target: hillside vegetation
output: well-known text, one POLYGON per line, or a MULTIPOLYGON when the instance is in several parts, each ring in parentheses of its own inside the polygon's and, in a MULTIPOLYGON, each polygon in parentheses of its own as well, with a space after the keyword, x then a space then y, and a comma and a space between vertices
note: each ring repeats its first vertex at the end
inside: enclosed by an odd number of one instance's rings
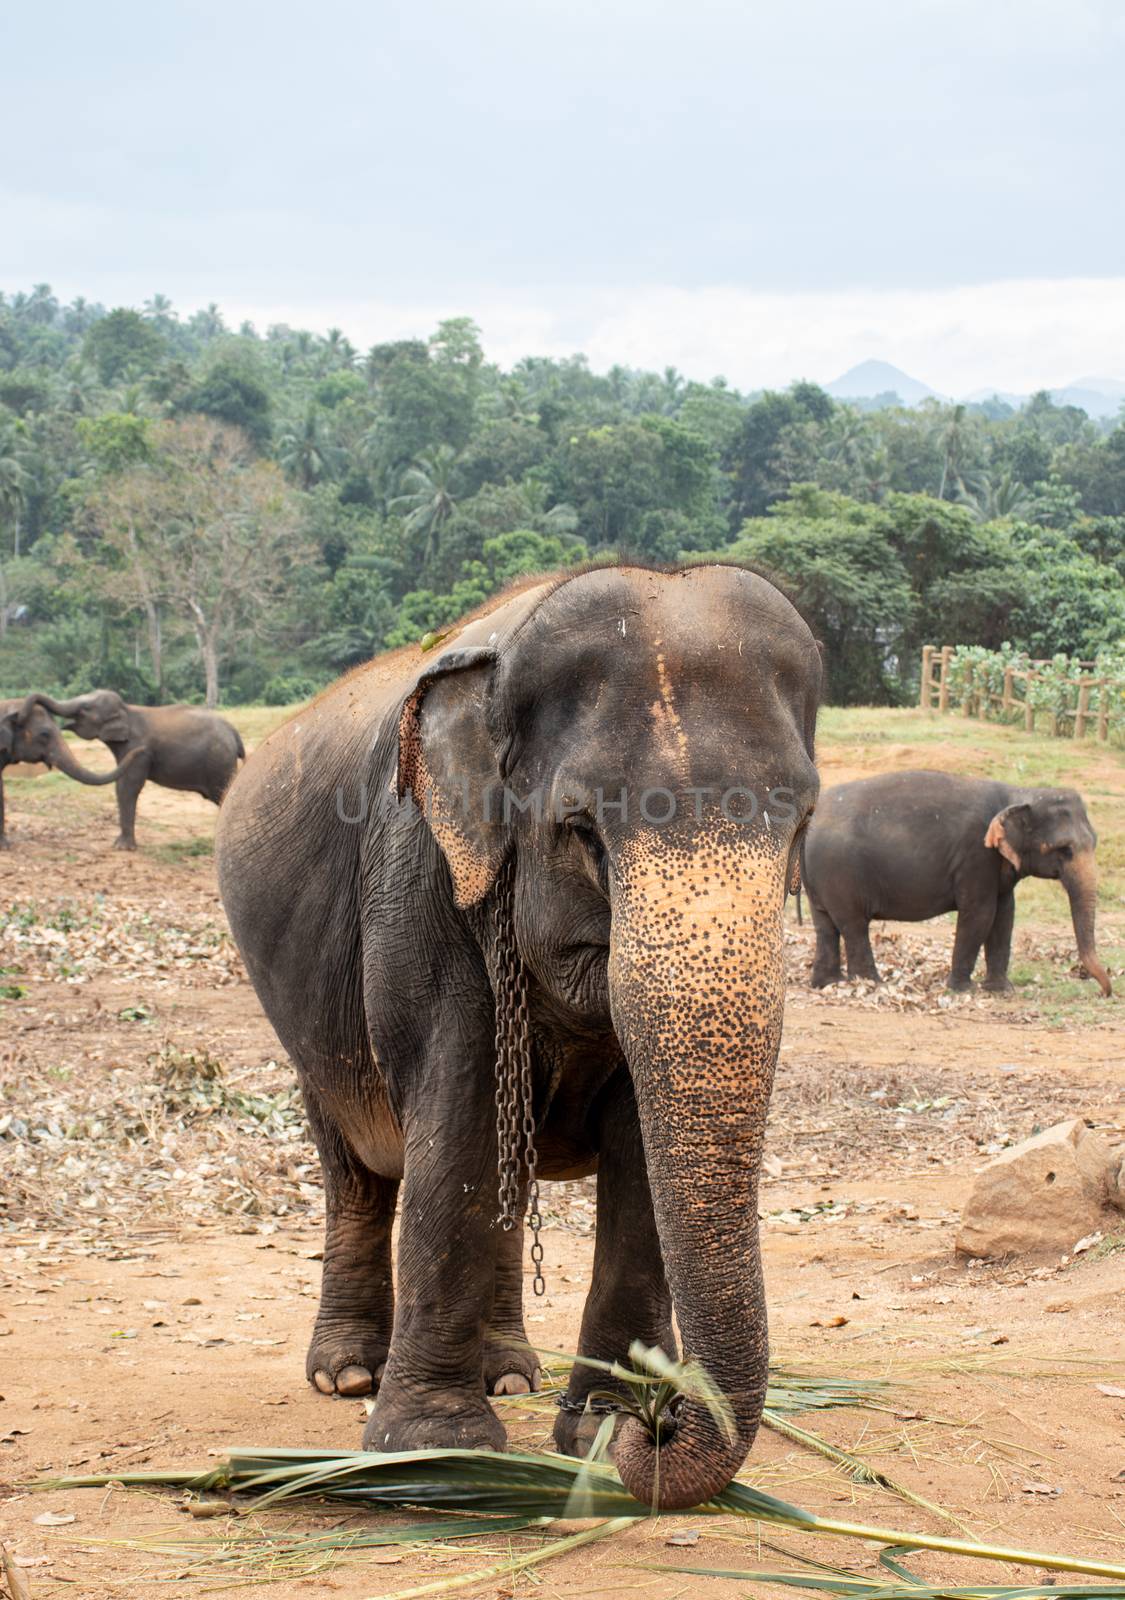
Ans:
POLYGON ((46 284, 0 300, 0 693, 113 686, 137 701, 292 702, 379 650, 440 630, 516 576, 592 558, 676 562, 718 553, 771 574, 796 598, 826 646, 834 702, 895 704, 912 694, 921 643, 1012 644, 1037 656, 1113 652, 1125 637, 1125 424, 1104 425, 1041 394, 1017 411, 1004 403, 859 409, 804 381, 783 392, 739 393, 723 381, 689 382, 674 370, 591 372, 584 358, 523 360, 507 373, 485 360, 477 328, 467 317, 444 321, 430 337, 355 349, 338 329, 323 337, 287 327, 227 329, 216 306, 183 320, 161 294, 138 310, 59 302, 46 284))

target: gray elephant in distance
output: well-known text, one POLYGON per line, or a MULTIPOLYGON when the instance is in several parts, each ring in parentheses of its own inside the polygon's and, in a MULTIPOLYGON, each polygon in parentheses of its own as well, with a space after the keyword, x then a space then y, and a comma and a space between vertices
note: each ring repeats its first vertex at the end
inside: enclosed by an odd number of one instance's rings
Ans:
POLYGON ((934 771, 891 773, 825 789, 803 847, 803 877, 818 938, 811 983, 818 988, 841 978, 840 940, 845 943, 849 977, 879 980, 867 928, 872 920, 920 921, 956 910, 957 920, 948 988, 967 991, 982 945, 986 962, 985 991, 1011 993, 1008 974, 1017 884, 1028 876, 1058 880, 1068 896, 1080 962, 1108 997, 1112 983, 1095 947, 1096 837, 1080 795, 1070 788, 1035 789, 934 771))
POLYGON ((0 701, 0 848, 11 848, 5 829, 5 807, 2 774, 6 766, 18 764, 41 764, 60 771, 77 782, 91 786, 103 786, 118 781, 134 758, 131 754, 107 773, 95 773, 83 767, 76 761, 53 719, 44 708, 18 700, 0 701))
MULTIPOLYGON (((697 1398, 685 1397, 657 1443, 636 1418, 623 1422, 614 1455, 629 1491, 666 1510, 702 1504, 731 1480, 756 1437, 769 1364, 756 1194, 784 1001, 783 907, 818 784, 812 753, 821 671, 816 642, 795 609, 762 577, 713 563, 673 571, 624 566, 581 572, 525 590, 449 636, 432 656, 405 649, 353 672, 265 741, 238 776, 220 811, 216 848, 222 898, 253 984, 299 1075, 327 1190, 323 1288, 305 1373, 321 1389, 351 1395, 378 1388, 364 1442, 377 1451, 446 1446, 502 1448, 506 1437, 487 1395, 534 1387, 539 1374, 521 1314, 522 1238, 499 1224, 497 1074, 515 1055, 530 1065, 538 1175, 558 1180, 597 1172, 597 1250, 577 1349, 602 1361, 626 1360, 633 1339, 674 1352, 673 1308, 687 1354, 701 1363, 730 1402, 729 1426, 697 1398), (391 1279, 391 1229, 402 1184, 397 1281, 391 1279)), ((554 1432, 560 1450, 581 1454, 583 1410, 591 1391, 615 1387, 603 1372, 576 1363, 554 1432)), ((522 1150, 505 1175, 527 1171, 522 1150)))
POLYGON ((239 732, 228 722, 216 714, 191 706, 141 707, 127 704, 114 690, 96 690, 61 702, 39 693, 28 697, 27 708, 38 705, 64 720, 66 729, 87 740, 102 740, 120 764, 128 754, 134 757, 118 781, 117 792, 120 833, 114 848, 135 850, 135 821, 137 801, 146 780, 174 790, 195 792, 219 806, 245 752, 239 732))

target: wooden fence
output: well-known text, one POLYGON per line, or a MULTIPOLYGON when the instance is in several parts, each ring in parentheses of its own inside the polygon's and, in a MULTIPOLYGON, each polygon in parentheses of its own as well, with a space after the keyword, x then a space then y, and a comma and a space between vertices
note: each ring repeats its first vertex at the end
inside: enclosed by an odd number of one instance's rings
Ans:
MULTIPOLYGON (((1031 687, 1045 675, 1039 669, 1055 667, 1050 659, 1031 660, 1023 667, 1012 665, 1004 670, 1002 690, 998 694, 984 683, 974 687, 974 666, 965 667, 965 681, 954 690, 951 667, 955 646, 923 646, 921 670, 920 706, 925 711, 950 712, 954 692, 959 703, 954 708, 966 717, 975 716, 983 720, 997 711, 1003 720, 1018 720, 1021 713, 1027 732, 1035 731, 1037 715, 1045 714, 1050 720, 1052 734, 1083 738, 1092 726, 1099 741, 1108 741, 1110 695, 1104 692, 1108 688, 1125 690, 1125 684, 1104 676, 1094 676, 1095 662, 1071 662, 1079 676, 1060 681, 1077 691, 1075 707, 1035 707, 1031 687), (1097 711, 1091 709, 1092 691, 1099 690, 1097 711)), ((1058 685, 1060 680, 1051 673, 1051 682, 1058 685)))

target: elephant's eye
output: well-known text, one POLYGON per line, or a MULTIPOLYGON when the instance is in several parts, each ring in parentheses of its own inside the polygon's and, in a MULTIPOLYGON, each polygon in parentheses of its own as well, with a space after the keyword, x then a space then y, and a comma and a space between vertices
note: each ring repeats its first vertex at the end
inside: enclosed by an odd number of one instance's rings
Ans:
POLYGON ((1073 856, 1073 848, 1068 844, 1063 844, 1056 847, 1056 854, 1063 860, 1070 860, 1073 856))

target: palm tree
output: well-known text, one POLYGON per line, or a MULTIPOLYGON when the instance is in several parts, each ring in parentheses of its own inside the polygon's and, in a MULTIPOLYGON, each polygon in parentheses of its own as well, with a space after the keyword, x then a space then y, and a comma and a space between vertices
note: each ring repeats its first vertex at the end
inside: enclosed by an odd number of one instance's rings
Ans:
POLYGON ((356 351, 339 328, 329 328, 323 344, 324 365, 329 369, 353 367, 356 359, 356 351))
POLYGON ((79 334, 84 333, 96 318, 96 309, 82 296, 77 296, 63 312, 63 325, 68 332, 79 334))
POLYGON ((207 307, 196 312, 190 319, 189 327, 201 340, 210 341, 218 337, 227 330, 217 303, 212 302, 207 307))
POLYGON ((13 558, 18 559, 21 553, 21 519, 32 477, 30 452, 21 432, 14 426, 9 426, 0 433, 0 513, 6 521, 11 520, 13 531, 13 558))
POLYGON ((835 408, 828 422, 824 425, 822 437, 824 454, 829 459, 862 472, 870 456, 874 439, 870 419, 854 407, 841 404, 835 408))
POLYGON ((73 416, 84 415, 98 407, 99 387, 94 370, 77 360, 72 360, 62 371, 54 375, 51 384, 52 399, 55 409, 73 416))
POLYGON ((945 499, 947 487, 962 488, 970 438, 970 428, 967 422, 967 407, 963 404, 956 404, 946 408, 940 408, 937 413, 937 430, 936 441, 942 454, 943 463, 937 498, 945 499))
POLYGON ((157 327, 163 331, 171 327, 177 319, 171 300, 163 294, 155 293, 144 303, 143 315, 157 327))
POLYGON ((1026 486, 1008 469, 994 476, 982 473, 973 478, 968 486, 961 483, 957 500, 968 508, 976 521, 983 522, 1020 517, 1030 506, 1033 498, 1026 486))
POLYGON ((518 486, 516 512, 520 525, 536 532, 564 535, 575 531, 579 522, 578 514, 573 506, 562 502, 548 508, 547 503, 549 493, 545 484, 538 478, 530 477, 523 480, 518 486))
POLYGON ((279 438, 277 446, 277 457, 281 466, 306 491, 332 475, 339 462, 341 452, 326 436, 322 417, 315 405, 310 404, 301 420, 291 425, 279 438))
POLYGON ((403 472, 400 482, 400 494, 389 502, 389 510, 404 512, 404 528, 410 536, 425 534, 424 560, 428 563, 436 557, 440 546, 442 529, 452 516, 457 506, 452 486, 460 454, 447 444, 442 444, 419 456, 414 464, 403 472))
POLYGON ((41 283, 33 286, 33 290, 24 307, 24 314, 27 321, 41 324, 52 324, 58 315, 59 305, 57 298, 53 294, 49 284, 41 283))

